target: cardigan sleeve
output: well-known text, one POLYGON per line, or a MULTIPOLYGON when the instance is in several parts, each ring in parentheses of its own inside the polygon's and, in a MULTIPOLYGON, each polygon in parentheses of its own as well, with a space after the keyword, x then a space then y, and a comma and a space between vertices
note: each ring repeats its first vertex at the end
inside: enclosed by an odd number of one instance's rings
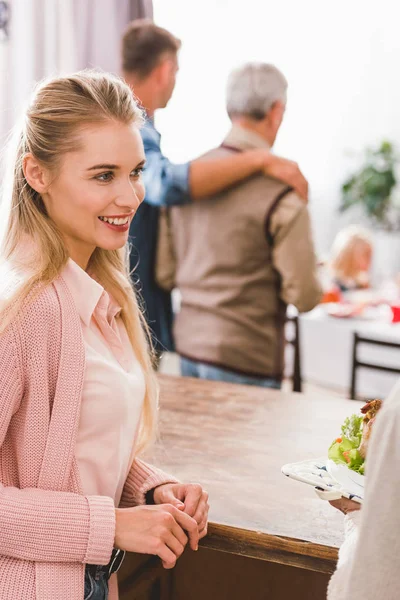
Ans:
MULTIPOLYGON (((98 564, 107 564, 111 555, 115 534, 115 509, 112 498, 96 496, 85 496, 68 492, 62 492, 32 488, 21 489, 0 484, 0 555, 31 561, 66 562, 80 562, 98 564)), ((12 418, 18 410, 24 395, 24 384, 18 340, 18 333, 11 324, 0 337, 0 446, 2 450, 12 418)))
POLYGON ((151 466, 139 459, 135 459, 133 463, 124 486, 120 504, 120 508, 125 508, 145 504, 145 497, 147 492, 161 485, 168 483, 178 483, 177 479, 165 473, 161 470, 155 467, 151 466))

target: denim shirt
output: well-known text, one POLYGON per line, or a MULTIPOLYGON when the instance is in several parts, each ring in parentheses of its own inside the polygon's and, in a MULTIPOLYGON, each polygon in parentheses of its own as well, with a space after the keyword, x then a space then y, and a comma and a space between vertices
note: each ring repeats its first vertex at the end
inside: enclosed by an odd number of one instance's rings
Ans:
POLYGON ((160 144, 161 136, 154 126, 152 120, 148 119, 141 132, 146 158, 146 164, 143 175, 146 192, 144 201, 138 210, 130 226, 129 241, 131 245, 130 258, 130 269, 134 270, 133 279, 143 299, 147 320, 153 334, 153 340, 156 350, 174 350, 172 334, 172 307, 170 294, 158 287, 155 281, 155 262, 158 232, 159 212, 160 207, 169 206, 183 205, 191 202, 189 187, 189 163, 181 164, 173 164, 162 154, 160 144))

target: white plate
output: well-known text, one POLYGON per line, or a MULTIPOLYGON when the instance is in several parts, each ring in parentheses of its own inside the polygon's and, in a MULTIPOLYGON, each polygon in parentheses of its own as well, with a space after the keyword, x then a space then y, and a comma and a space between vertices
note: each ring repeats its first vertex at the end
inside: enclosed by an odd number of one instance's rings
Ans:
POLYGON ((336 499, 342 497, 354 500, 358 502, 362 502, 364 495, 364 486, 359 484, 364 481, 364 477, 350 470, 346 467, 341 465, 337 465, 328 459, 324 458, 312 459, 285 465, 282 468, 282 473, 288 477, 313 486, 321 498, 328 500, 336 499), (341 468, 336 472, 333 466, 344 467, 348 479, 345 481, 345 476, 341 468), (332 463, 331 470, 336 473, 334 477, 328 468, 328 463, 332 463))
POLYGON ((329 458, 326 462, 326 467, 330 476, 341 485, 343 489, 346 489, 350 493, 356 495, 363 495, 364 489, 365 476, 361 475, 350 469, 346 466, 341 464, 337 464, 329 458))

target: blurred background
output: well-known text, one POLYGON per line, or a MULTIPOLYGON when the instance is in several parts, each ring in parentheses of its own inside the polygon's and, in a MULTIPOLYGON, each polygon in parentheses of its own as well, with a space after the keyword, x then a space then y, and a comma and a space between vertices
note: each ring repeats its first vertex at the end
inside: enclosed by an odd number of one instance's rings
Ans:
MULTIPOLYGON (((310 185, 310 210, 317 253, 322 262, 328 254, 336 234, 345 225, 358 222, 372 231, 374 247, 371 281, 376 288, 395 283, 400 269, 400 120, 399 116, 400 90, 398 67, 400 63, 400 41, 398 33, 399 7, 391 0, 337 0, 334 4, 315 0, 282 0, 275 2, 267 0, 26 0, 0 1, 0 138, 2 147, 24 105, 35 82, 46 76, 93 66, 119 74, 120 37, 128 23, 135 18, 149 17, 181 39, 180 68, 175 92, 167 108, 156 115, 156 126, 163 136, 162 149, 171 161, 185 162, 219 144, 230 127, 225 108, 225 86, 228 73, 243 62, 260 61, 273 63, 284 73, 289 83, 286 115, 274 149, 276 153, 298 162, 310 185)), ((338 376, 344 389, 350 376, 351 361, 349 356, 343 373, 325 377, 332 388, 338 376)), ((315 347, 320 331, 318 318, 314 332, 303 336, 303 353, 307 355, 305 344, 315 347)), ((350 353, 355 326, 353 322, 346 340, 346 353, 350 353)), ((303 370, 311 371, 313 356, 304 360, 303 370)), ((399 297, 397 288, 389 294, 392 304, 399 297)), ((332 319, 335 332, 344 323, 332 319)), ((342 352, 339 340, 337 353, 342 352)))
POLYGON ((400 50, 396 4, 388 0, 382 0, 378 6, 373 0, 339 0, 333 4, 315 0, 270 2, 266 0, 155 0, 151 1, 103 0, 12 0, 0 3, 0 66, 2 83, 0 93, 0 130, 3 139, 21 109, 35 81, 47 75, 90 66, 118 72, 120 36, 127 23, 136 16, 153 15, 157 24, 168 29, 181 39, 180 68, 176 89, 170 104, 157 118, 157 125, 163 136, 165 153, 174 161, 186 161, 218 144, 229 126, 224 104, 226 78, 232 68, 246 61, 265 61, 277 64, 289 81, 287 112, 274 151, 298 161, 310 184, 310 205, 317 249, 321 253, 327 252, 335 234, 343 222, 352 218, 338 212, 341 200, 341 185, 365 157, 363 153, 367 146, 377 147, 385 139, 400 144, 400 120, 397 115, 400 102, 400 86, 397 81, 400 50))

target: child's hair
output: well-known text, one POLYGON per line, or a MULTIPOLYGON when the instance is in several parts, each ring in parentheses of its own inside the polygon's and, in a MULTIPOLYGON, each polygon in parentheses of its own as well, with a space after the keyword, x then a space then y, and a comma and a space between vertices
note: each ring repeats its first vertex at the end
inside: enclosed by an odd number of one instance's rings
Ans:
MULTIPOLYGON (((25 238, 32 240, 36 252, 23 257, 25 270, 30 275, 25 278, 21 286, 0 310, 0 332, 5 330, 8 323, 17 316, 28 297, 30 301, 33 290, 39 291, 50 284, 59 276, 69 257, 59 231, 47 214, 40 194, 30 187, 24 175, 23 162, 27 153, 32 153, 39 162, 53 172, 57 172, 65 153, 79 148, 81 128, 87 125, 99 125, 109 122, 142 125, 143 115, 129 87, 119 78, 101 72, 83 71, 70 76, 55 78, 41 83, 36 89, 20 127, 16 130, 10 146, 11 152, 6 170, 0 208, 0 262, 21 265, 19 251, 25 238)), ((151 344, 147 326, 139 306, 130 278, 127 247, 120 250, 105 250, 97 247, 91 257, 88 270, 122 308, 121 315, 134 351, 144 371, 146 382, 146 391, 139 438, 139 449, 144 448, 154 435, 156 422, 157 388, 151 362, 151 344)))
POLYGON ((363 269, 360 265, 360 257, 367 255, 370 263, 373 247, 371 237, 368 231, 362 227, 353 225, 341 230, 337 235, 334 241, 331 252, 330 265, 331 269, 335 276, 339 278, 352 279, 357 277, 363 269))

